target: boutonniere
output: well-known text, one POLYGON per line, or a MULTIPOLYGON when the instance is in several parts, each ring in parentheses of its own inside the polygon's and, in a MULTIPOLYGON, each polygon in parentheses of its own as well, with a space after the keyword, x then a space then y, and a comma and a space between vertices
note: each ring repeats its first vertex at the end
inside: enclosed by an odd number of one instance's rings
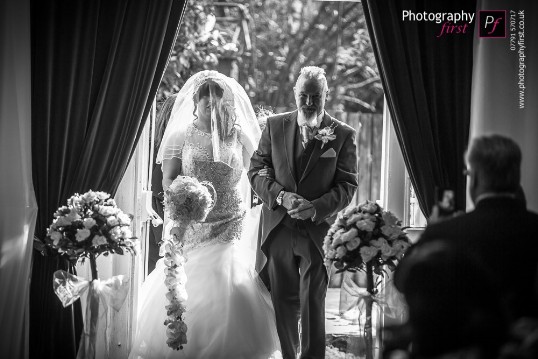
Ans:
POLYGON ((321 149, 322 148, 323 150, 324 145, 330 141, 336 139, 336 135, 334 133, 335 127, 336 129, 337 124, 333 123, 331 125, 319 130, 318 131, 314 138, 318 140, 322 141, 321 149))

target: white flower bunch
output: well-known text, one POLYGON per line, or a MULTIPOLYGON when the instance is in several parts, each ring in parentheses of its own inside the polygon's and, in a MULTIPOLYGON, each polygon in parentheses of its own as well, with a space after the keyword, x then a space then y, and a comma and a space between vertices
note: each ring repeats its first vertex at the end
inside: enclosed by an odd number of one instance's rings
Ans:
POLYGON ((68 256, 72 260, 77 260, 82 257, 87 257, 91 254, 96 255, 114 253, 123 254, 125 249, 132 253, 136 252, 135 239, 130 230, 131 218, 117 207, 115 202, 107 192, 95 192, 91 190, 81 195, 76 194, 69 198, 66 206, 60 207, 54 214, 54 220, 48 229, 45 244, 59 254, 68 256))
POLYGON ((375 274, 382 274, 383 266, 388 266, 391 270, 395 269, 397 261, 401 259, 410 245, 410 241, 402 229, 400 221, 389 211, 384 211, 377 203, 366 201, 358 206, 349 208, 339 213, 335 222, 329 230, 325 238, 323 247, 327 266, 334 262, 336 268, 340 271, 362 269, 366 263, 372 263, 375 274))

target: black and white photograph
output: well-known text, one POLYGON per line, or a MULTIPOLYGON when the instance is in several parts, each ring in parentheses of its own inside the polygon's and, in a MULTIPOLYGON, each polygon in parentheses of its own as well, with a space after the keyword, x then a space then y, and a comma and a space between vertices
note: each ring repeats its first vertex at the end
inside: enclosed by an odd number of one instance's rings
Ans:
POLYGON ((538 2, 513 0, 2 0, 0 10, 0 357, 19 359, 538 359, 538 2))

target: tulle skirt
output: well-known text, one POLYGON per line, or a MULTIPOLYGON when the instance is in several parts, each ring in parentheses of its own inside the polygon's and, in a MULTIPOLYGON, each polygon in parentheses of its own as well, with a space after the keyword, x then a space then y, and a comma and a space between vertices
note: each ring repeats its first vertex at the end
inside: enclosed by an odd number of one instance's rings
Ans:
POLYGON ((166 342, 166 328, 163 324, 166 318, 165 306, 167 302, 165 297, 166 289, 164 282, 165 276, 163 259, 159 260, 155 269, 147 278, 141 288, 139 311, 136 334, 131 353, 129 358, 160 358, 263 359, 281 357, 278 353, 280 349, 272 305, 267 291, 246 263, 252 259, 246 257, 245 250, 232 243, 217 243, 189 251, 186 266, 188 299, 186 303, 187 310, 185 320, 188 327, 187 336, 188 341, 183 350, 175 351, 169 348, 166 342))

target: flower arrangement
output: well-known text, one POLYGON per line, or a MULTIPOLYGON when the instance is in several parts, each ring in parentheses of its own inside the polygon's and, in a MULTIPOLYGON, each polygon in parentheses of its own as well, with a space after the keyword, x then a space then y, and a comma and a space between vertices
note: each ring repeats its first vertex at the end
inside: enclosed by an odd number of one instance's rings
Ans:
POLYGON ((333 125, 325 127, 323 129, 319 129, 317 133, 314 137, 316 139, 322 141, 321 149, 322 148, 323 148, 325 144, 336 139, 336 135, 334 135, 334 129, 335 129, 337 125, 333 125))
POLYGON ((119 209, 114 200, 108 193, 91 190, 81 195, 77 193, 70 197, 67 202, 67 206, 60 207, 54 214, 54 220, 48 229, 44 244, 40 243, 43 255, 46 247, 47 252, 67 257, 71 261, 76 263, 80 259, 89 258, 92 277, 91 282, 62 270, 56 271, 53 275, 53 289, 65 308, 81 297, 82 292, 88 289, 87 300, 87 314, 85 319, 83 335, 81 335, 77 357, 94 357, 97 338, 100 334, 98 330, 100 320, 104 322, 103 326, 108 328, 108 318, 107 311, 109 306, 119 311, 129 291, 129 280, 120 275, 101 281, 98 276, 96 259, 99 255, 124 254, 126 250, 132 254, 136 254, 136 243, 130 229, 131 217, 119 209))
POLYGON ((95 192, 91 190, 81 195, 76 194, 69 198, 66 206, 60 207, 54 214, 54 219, 47 231, 47 235, 45 239, 45 244, 58 254, 66 256, 71 260, 76 262, 80 258, 94 258, 101 254, 106 256, 111 253, 124 254, 124 250, 136 254, 135 238, 132 234, 130 229, 131 217, 119 209, 114 200, 107 192, 95 192))
POLYGON ((165 308, 167 312, 167 318, 164 323, 167 328, 167 345, 174 350, 182 349, 187 342, 187 326, 183 319, 186 308, 185 303, 188 297, 185 286, 187 279, 184 268, 186 259, 183 255, 183 238, 189 223, 204 221, 216 201, 216 193, 212 185, 206 182, 200 182, 195 178, 184 176, 178 176, 164 193, 164 204, 169 218, 174 221, 174 225, 170 232, 170 236, 166 236, 163 244, 165 251, 164 261, 166 277, 165 284, 168 290, 166 297, 169 303, 165 308), (207 187, 211 187, 214 193, 213 199, 207 187))
POLYGON ((374 284, 374 273, 381 276, 385 273, 384 266, 394 271, 398 262, 403 256, 410 245, 409 239, 402 229, 401 223, 391 212, 383 210, 381 206, 371 201, 367 201, 357 206, 341 211, 325 237, 323 246, 327 267, 333 262, 338 272, 364 270, 366 274, 367 287, 365 295, 361 295, 360 300, 365 303, 365 312, 366 320, 364 326, 367 359, 375 358, 372 328, 372 312, 374 303, 381 304, 382 300, 377 297, 380 280, 374 284))
POLYGON ((329 230, 325 238, 323 246, 327 265, 333 262, 339 271, 353 271, 364 268, 366 264, 372 264, 374 274, 383 275, 383 269, 385 265, 393 271, 396 266, 396 262, 400 260, 410 245, 409 239, 402 229, 400 221, 389 211, 384 211, 377 203, 366 201, 358 206, 349 208, 339 213, 335 222, 329 230))

